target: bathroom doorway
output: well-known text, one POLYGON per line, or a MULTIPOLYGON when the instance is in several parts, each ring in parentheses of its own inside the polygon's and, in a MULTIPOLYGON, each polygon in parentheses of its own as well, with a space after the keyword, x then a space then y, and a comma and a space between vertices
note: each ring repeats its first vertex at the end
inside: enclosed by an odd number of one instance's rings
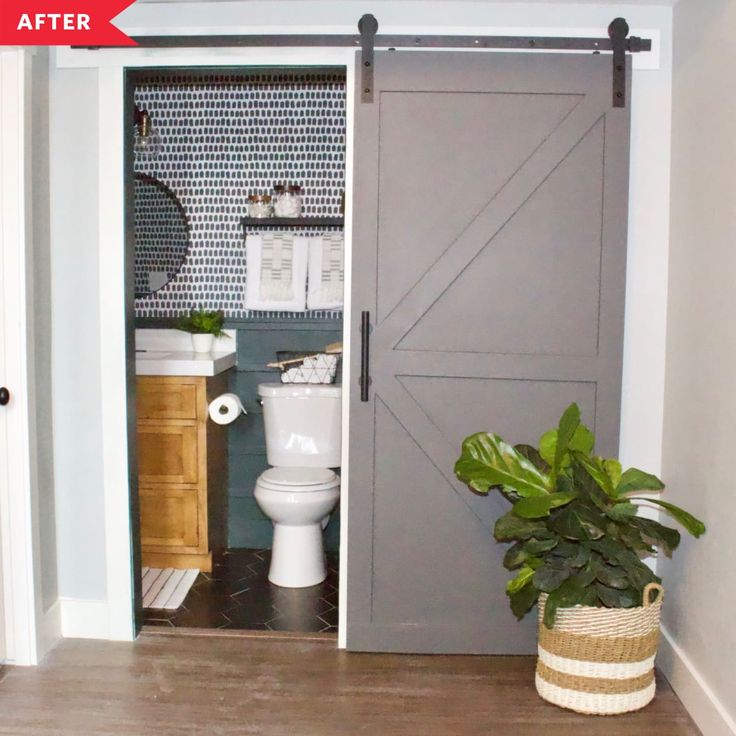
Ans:
MULTIPOLYGON (((129 412, 137 437, 131 477, 136 594, 137 627, 216 629, 295 633, 336 637, 338 624, 340 512, 338 497, 340 463, 327 453, 302 462, 293 457, 274 462, 264 423, 264 385, 289 388, 294 399, 318 398, 338 407, 332 435, 340 437, 343 252, 346 124, 346 68, 152 68, 126 71, 126 230, 128 317, 135 329, 136 375, 129 379, 129 412), (279 494, 290 484, 283 496, 299 501, 326 489, 336 498, 319 523, 325 575, 285 580, 273 571, 274 517, 267 503, 256 498, 256 485, 279 494), (178 328, 192 309, 221 313, 223 331, 208 353, 194 354, 191 336, 178 328)), ((306 555, 297 547, 290 558, 297 562, 306 555)))

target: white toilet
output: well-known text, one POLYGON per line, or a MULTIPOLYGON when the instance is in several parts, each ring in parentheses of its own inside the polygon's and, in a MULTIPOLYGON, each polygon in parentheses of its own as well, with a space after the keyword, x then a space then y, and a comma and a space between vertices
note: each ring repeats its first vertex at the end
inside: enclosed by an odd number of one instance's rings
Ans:
POLYGON ((326 570, 322 535, 330 514, 339 499, 340 478, 330 468, 339 467, 341 462, 341 386, 327 385, 265 383, 257 387, 262 402, 265 428, 267 460, 273 467, 263 472, 256 481, 254 496, 261 510, 273 521, 274 533, 269 580, 276 585, 296 588, 316 585, 326 578, 326 570))

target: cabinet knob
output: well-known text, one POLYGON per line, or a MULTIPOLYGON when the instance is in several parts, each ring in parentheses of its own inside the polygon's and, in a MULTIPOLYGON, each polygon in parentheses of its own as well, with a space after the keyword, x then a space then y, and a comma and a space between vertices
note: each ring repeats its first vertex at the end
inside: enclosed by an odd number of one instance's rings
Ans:
POLYGON ((0 387, 0 406, 4 406, 8 404, 10 400, 10 393, 7 388, 3 386, 4 387, 0 387))

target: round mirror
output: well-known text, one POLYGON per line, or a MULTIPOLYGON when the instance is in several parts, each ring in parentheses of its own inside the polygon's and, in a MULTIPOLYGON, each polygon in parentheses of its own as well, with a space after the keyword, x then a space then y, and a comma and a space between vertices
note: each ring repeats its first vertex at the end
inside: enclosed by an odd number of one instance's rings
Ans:
POLYGON ((135 244, 134 265, 135 297, 149 295, 169 283, 179 271, 186 257, 190 242, 190 226, 182 204, 170 188, 154 177, 146 174, 136 173, 134 184, 134 238, 135 244))

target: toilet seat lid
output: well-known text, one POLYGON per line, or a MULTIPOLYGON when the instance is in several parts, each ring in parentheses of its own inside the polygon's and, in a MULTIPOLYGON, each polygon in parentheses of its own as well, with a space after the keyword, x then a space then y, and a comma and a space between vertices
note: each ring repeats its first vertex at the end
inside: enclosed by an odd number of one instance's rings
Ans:
POLYGON ((305 487, 321 486, 332 483, 337 479, 337 475, 331 470, 326 468, 292 467, 275 467, 267 470, 262 473, 259 479, 269 486, 290 487, 298 486, 305 487))

